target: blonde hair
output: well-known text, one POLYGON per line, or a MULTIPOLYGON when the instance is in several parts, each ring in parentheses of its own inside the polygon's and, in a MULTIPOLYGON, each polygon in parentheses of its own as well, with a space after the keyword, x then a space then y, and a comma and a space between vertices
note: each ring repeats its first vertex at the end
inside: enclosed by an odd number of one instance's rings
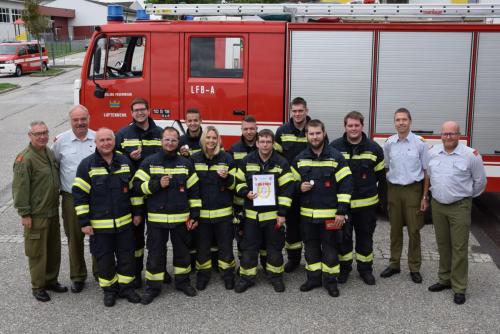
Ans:
POLYGON ((204 154, 207 158, 212 158, 212 157, 217 155, 221 150, 221 140, 219 132, 214 126, 208 126, 203 130, 202 134, 200 138, 200 142, 201 148, 204 154), (215 132, 215 133, 217 137, 217 143, 216 145, 212 156, 209 155, 206 146, 206 138, 208 134, 211 131, 215 132))

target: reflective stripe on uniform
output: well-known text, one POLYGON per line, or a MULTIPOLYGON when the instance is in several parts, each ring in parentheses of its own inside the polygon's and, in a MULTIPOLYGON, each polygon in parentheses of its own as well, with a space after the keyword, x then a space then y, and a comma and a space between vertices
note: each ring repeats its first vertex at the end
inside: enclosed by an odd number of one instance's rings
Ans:
POLYGON ((244 158, 247 154, 247 152, 234 152, 233 157, 234 160, 240 160, 244 158))
POLYGON ((195 167, 194 165, 196 171, 208 171, 208 165, 204 163, 195 163, 195 167))
POLYGON ((299 242, 291 243, 285 242, 285 249, 289 250, 293 250, 302 249, 303 245, 303 244, 300 240, 299 242))
POLYGON ((191 265, 190 265, 186 267, 178 267, 174 266, 174 275, 178 275, 189 274, 191 271, 191 265))
POLYGON ((125 147, 142 146, 141 140, 137 139, 130 139, 124 138, 124 140, 121 144, 122 149, 123 148, 125 147))
POLYGON ((130 199, 131 205, 135 206, 142 205, 144 204, 144 200, 142 196, 133 196, 135 197, 130 197, 130 199))
POLYGON ((351 200, 350 204, 351 206, 351 208, 357 208, 371 206, 378 203, 379 201, 378 194, 369 198, 359 199, 351 200))
POLYGON ((256 211, 248 209, 245 209, 245 214, 246 218, 257 220, 261 222, 264 221, 273 220, 277 219, 277 211, 261 212, 260 213, 256 211))
POLYGON ((120 169, 117 170, 112 173, 113 174, 130 173, 130 167, 126 164, 122 164, 120 168, 120 169))
POLYGON ((280 137, 281 141, 284 142, 294 142, 303 143, 307 143, 307 138, 305 137, 300 136, 296 136, 292 134, 282 134, 280 137))
POLYGON ((327 266, 325 263, 322 263, 322 272, 330 274, 339 274, 340 272, 340 265, 338 265, 338 264, 332 267, 327 266))
POLYGON ((305 167, 328 167, 335 168, 338 166, 338 162, 334 160, 319 161, 317 160, 302 160, 298 161, 297 166, 298 168, 305 167))
POLYGON ((348 166, 341 168, 340 170, 335 173, 335 177, 337 182, 339 182, 344 178, 349 175, 351 175, 351 172, 348 166))
POLYGON ((365 256, 358 253, 356 253, 355 258, 356 256, 356 261, 363 262, 372 262, 374 257, 373 258, 373 253, 368 254, 370 255, 365 256))
POLYGON ((98 276, 99 286, 103 288, 104 287, 109 287, 117 283, 118 281, 118 276, 116 275, 110 280, 108 280, 98 276))
POLYGON ((316 209, 300 207, 300 215, 307 217, 314 218, 323 218, 327 219, 330 218, 334 218, 337 211, 337 209, 316 209))
POLYGON ((82 215, 88 213, 89 213, 89 205, 87 204, 83 204, 85 205, 81 205, 75 206, 75 211, 77 215, 82 215))
POLYGON ((199 263, 201 262, 196 261, 196 270, 207 270, 212 268, 212 265, 211 260, 209 260, 203 263, 199 263))
POLYGON ((189 189, 196 184, 199 180, 198 175, 195 173, 193 173, 188 179, 186 183, 187 188, 189 189))
POLYGON ((146 181, 141 184, 141 191, 146 195, 151 195, 152 193, 150 189, 149 188, 149 181, 146 181))
POLYGON ((131 223, 132 221, 132 214, 128 214, 114 219, 91 219, 90 221, 92 228, 98 229, 102 229, 113 228, 116 224, 116 229, 131 223))
POLYGON ((273 146, 274 150, 278 151, 279 153, 283 153, 283 148, 278 142, 274 142, 273 146))
POLYGON ((322 264, 321 262, 317 262, 317 263, 310 264, 306 264, 305 269, 309 271, 316 271, 321 270, 322 266, 322 264))
POLYGON ((154 139, 152 140, 142 140, 142 145, 145 146, 161 146, 161 141, 158 139, 154 139))
POLYGON ((238 192, 242 190, 243 188, 247 187, 247 185, 245 181, 244 183, 240 183, 236 185, 236 192, 238 192))
POLYGON ((349 203, 351 198, 351 194, 346 194, 338 193, 337 196, 337 200, 338 202, 349 203))
POLYGON ((353 253, 351 250, 351 252, 341 255, 343 254, 340 254, 338 255, 339 259, 339 261, 349 261, 353 260, 353 253))
POLYGON ((266 257, 267 255, 267 250, 264 249, 260 249, 259 252, 259 256, 262 257, 266 257))
POLYGON ((284 272, 284 267, 283 263, 281 266, 274 266, 267 262, 266 264, 266 268, 268 272, 277 273, 275 274, 280 274, 284 272))
POLYGON ((183 213, 174 214, 170 214, 154 213, 148 212, 148 214, 147 218, 149 222, 166 223, 178 223, 185 222, 189 217, 189 212, 183 213))
POLYGON ((153 176, 153 174, 172 175, 182 175, 182 174, 186 175, 190 174, 188 169, 184 167, 166 168, 162 166, 150 166, 150 172, 153 176))
POLYGON ((237 176, 235 177, 241 181, 245 181, 245 176, 243 172, 239 169, 236 172, 235 176, 237 176))
POLYGON ((244 199, 241 197, 237 196, 233 196, 233 204, 241 206, 245 205, 244 204, 244 199))
POLYGON ((145 275, 145 279, 151 281, 163 281, 165 273, 163 272, 161 272, 154 274, 146 270, 145 275))
POLYGON ((140 169, 135 173, 134 178, 136 178, 140 180, 145 181, 145 182, 150 180, 150 177, 144 170, 140 169))
POLYGON ((88 194, 90 193, 91 185, 81 178, 77 177, 75 177, 73 186, 75 186, 79 188, 83 191, 88 194))
POLYGON ((240 267, 240 275, 249 276, 256 276, 257 272, 257 267, 255 267, 247 269, 241 266, 240 267))
POLYGON ((247 163, 246 167, 246 171, 252 171, 259 172, 260 170, 260 166, 258 164, 252 163, 247 163))
POLYGON ((135 250, 134 253, 134 257, 138 258, 144 256, 144 248, 140 248, 142 249, 135 250))
POLYGON ((97 175, 107 175, 108 173, 107 169, 104 167, 91 167, 88 173, 89 177, 91 178, 97 175))
POLYGON ((188 200, 189 204, 190 209, 191 208, 200 207, 202 206, 202 202, 201 199, 190 199, 188 200))
POLYGON ((351 159, 356 160, 360 160, 364 159, 374 161, 374 163, 377 159, 377 156, 373 154, 369 151, 368 152, 364 152, 358 155, 353 155, 351 158, 351 159))
POLYGON ((214 210, 203 210, 203 208, 200 212, 200 217, 209 219, 214 218, 219 218, 223 217, 230 216, 233 214, 233 208, 231 207, 225 207, 227 208, 223 208, 214 210))
POLYGON ((292 199, 288 197, 282 196, 278 196, 278 204, 281 205, 288 207, 291 207, 292 201, 292 199))
POLYGON ((383 160, 377 164, 374 168, 374 171, 377 172, 383 170, 385 167, 385 161, 383 160))
POLYGON ((225 270, 227 269, 234 268, 236 265, 234 258, 231 262, 227 262, 222 260, 218 260, 218 265, 220 269, 225 270))
POLYGON ((278 184, 280 187, 290 182, 294 181, 294 177, 292 173, 290 172, 285 173, 285 174, 278 178, 278 184))
POLYGON ((299 181, 301 180, 301 176, 294 167, 291 167, 292 175, 293 173, 294 179, 295 181, 299 181))
POLYGON ((135 276, 129 276, 118 274, 117 273, 118 279, 118 283, 123 284, 128 284, 130 283, 134 280, 135 276))

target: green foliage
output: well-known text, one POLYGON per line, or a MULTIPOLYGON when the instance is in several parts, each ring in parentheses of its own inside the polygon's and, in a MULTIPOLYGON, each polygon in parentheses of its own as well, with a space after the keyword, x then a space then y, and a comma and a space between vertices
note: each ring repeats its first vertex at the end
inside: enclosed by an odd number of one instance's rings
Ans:
POLYGON ((23 21, 25 22, 25 26, 28 32, 38 40, 40 39, 40 34, 49 29, 49 20, 47 17, 40 14, 39 9, 40 0, 24 0, 24 8, 22 16, 23 21))

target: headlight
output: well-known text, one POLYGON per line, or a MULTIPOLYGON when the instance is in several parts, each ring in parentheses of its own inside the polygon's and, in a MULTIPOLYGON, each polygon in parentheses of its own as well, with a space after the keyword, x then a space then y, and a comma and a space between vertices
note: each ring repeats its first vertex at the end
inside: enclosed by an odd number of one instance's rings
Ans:
POLYGON ((4 62, 7 64, 13 64, 14 62, 14 60, 8 60, 4 62))

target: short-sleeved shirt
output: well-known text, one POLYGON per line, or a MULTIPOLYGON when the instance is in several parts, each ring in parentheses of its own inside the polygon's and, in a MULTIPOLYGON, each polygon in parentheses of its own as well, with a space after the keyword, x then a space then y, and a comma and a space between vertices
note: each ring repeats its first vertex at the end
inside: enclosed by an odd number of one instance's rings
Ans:
POLYGON ((484 190, 486 186, 486 178, 485 169, 481 157, 477 151, 461 143, 460 142, 453 152, 447 153, 444 148, 443 144, 437 145, 430 150, 428 160, 425 162, 430 179, 431 186, 430 190, 434 199, 443 204, 451 204, 464 198, 479 196, 484 190))
POLYGON ((83 159, 95 152, 95 132, 89 129, 85 138, 86 139, 81 140, 77 138, 72 130, 70 129, 57 136, 55 142, 52 146, 51 149, 60 165, 60 173, 61 189, 66 192, 71 193, 74 180, 78 166, 83 159))
POLYGON ((406 138, 402 139, 396 134, 388 138, 384 145, 384 152, 385 166, 388 170, 387 175, 387 179, 390 183, 398 185, 408 185, 417 182, 422 181, 424 177, 424 161, 428 152, 428 146, 424 143, 423 138, 410 132, 406 138))

